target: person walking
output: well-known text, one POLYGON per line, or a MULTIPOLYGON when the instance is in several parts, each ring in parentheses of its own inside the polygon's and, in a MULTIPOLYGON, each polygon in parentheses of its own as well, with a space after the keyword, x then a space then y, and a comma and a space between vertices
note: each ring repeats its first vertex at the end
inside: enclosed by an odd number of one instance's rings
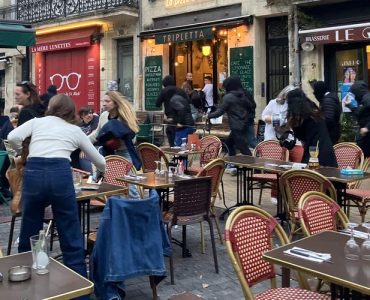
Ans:
POLYGON ((175 145, 176 125, 174 122, 174 118, 175 112, 170 102, 171 98, 175 95, 179 95, 188 100, 188 96, 185 91, 181 89, 176 87, 176 83, 174 79, 171 75, 168 75, 163 78, 162 82, 163 88, 156 101, 156 107, 160 107, 164 106, 164 110, 165 116, 164 122, 168 124, 166 127, 166 133, 169 145, 172 147, 175 145))
POLYGON ((356 141, 357 145, 361 148, 363 152, 365 157, 370 157, 370 133, 369 135, 370 127, 370 92, 367 84, 363 81, 355 81, 351 87, 349 91, 354 95, 356 100, 359 105, 355 107, 349 99, 348 103, 347 100, 345 104, 353 113, 357 119, 360 128, 357 136, 356 141))
POLYGON ((44 117, 45 111, 45 107, 42 103, 37 93, 36 86, 32 83, 28 81, 23 81, 16 84, 15 93, 15 100, 17 104, 23 106, 19 114, 18 119, 18 126, 19 126, 28 121, 34 118, 44 117))
POLYGON ((318 147, 319 153, 318 157, 320 166, 333 167, 338 167, 333 147, 325 121, 321 115, 320 111, 316 104, 310 100, 302 90, 297 88, 291 91, 287 94, 288 111, 287 112, 287 125, 293 130, 295 137, 301 141, 303 145, 304 151, 301 163, 308 163, 310 156, 309 151, 309 147, 312 146, 318 147))
POLYGON ((80 147, 101 172, 105 172, 105 161, 78 126, 74 125, 76 121, 75 105, 72 99, 65 95, 61 94, 53 97, 50 101, 48 109, 44 118, 35 118, 14 129, 8 136, 8 141, 15 150, 20 151, 24 140, 30 136, 29 153, 24 171, 22 194, 22 220, 19 241, 18 252, 30 251, 30 237, 39 233, 43 226, 44 208, 51 204, 55 223, 58 231, 59 239, 65 265, 83 276, 87 277, 85 261, 84 242, 81 230, 70 162, 70 153, 80 147))
POLYGON ((212 81, 212 77, 210 76, 205 76, 204 80, 204 84, 205 84, 202 90, 204 92, 206 101, 207 103, 207 113, 213 112, 215 110, 214 103, 213 86, 212 81))
POLYGON ((249 150, 247 137, 248 117, 252 113, 255 108, 255 102, 253 101, 253 97, 248 91, 243 89, 239 76, 231 76, 224 81, 223 83, 226 93, 221 104, 216 111, 208 114, 207 118, 209 119, 216 118, 226 113, 228 114, 229 126, 231 131, 226 142, 229 150, 229 155, 232 156, 236 154, 235 148, 239 149, 242 154, 247 155, 252 155, 250 150, 249 150))
POLYGON ((320 110, 325 120, 328 129, 329 135, 333 145, 337 143, 340 137, 341 133, 340 117, 342 112, 341 102, 339 100, 338 96, 334 93, 330 92, 325 82, 321 81, 316 81, 313 86, 313 93, 318 101, 320 110))

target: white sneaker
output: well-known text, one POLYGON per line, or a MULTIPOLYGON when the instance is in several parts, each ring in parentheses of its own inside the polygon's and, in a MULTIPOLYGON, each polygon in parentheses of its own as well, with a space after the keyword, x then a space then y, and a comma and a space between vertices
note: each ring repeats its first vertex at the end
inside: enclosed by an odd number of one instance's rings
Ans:
POLYGON ((271 197, 271 202, 273 205, 277 205, 277 198, 273 197, 271 197))

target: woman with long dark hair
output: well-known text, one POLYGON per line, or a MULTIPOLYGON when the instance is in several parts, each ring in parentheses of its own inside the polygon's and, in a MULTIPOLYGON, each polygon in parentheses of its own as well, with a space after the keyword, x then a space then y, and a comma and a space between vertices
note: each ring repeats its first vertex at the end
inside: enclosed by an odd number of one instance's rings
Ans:
POLYGON ((82 275, 87 276, 86 272, 83 237, 81 231, 77 205, 70 163, 70 155, 75 149, 80 148, 96 166, 100 171, 105 172, 105 161, 79 127, 75 125, 76 121, 75 105, 72 99, 65 95, 60 94, 51 98, 45 118, 34 118, 13 130, 8 136, 8 140, 15 150, 21 150, 22 143, 26 138, 31 137, 28 156, 24 172, 22 194, 22 221, 18 248, 19 252, 30 251, 30 237, 39 233, 43 226, 44 209, 47 205, 51 204, 55 222, 58 231, 59 239, 65 265, 82 275))
POLYGON ((319 153, 319 162, 321 166, 338 167, 332 144, 325 121, 322 117, 319 109, 315 103, 311 101, 301 89, 296 89, 291 91, 287 94, 288 106, 287 119, 289 127, 293 130, 295 137, 301 141, 304 148, 304 152, 302 160, 303 163, 308 163, 310 155, 309 154, 309 147, 318 145, 319 153))

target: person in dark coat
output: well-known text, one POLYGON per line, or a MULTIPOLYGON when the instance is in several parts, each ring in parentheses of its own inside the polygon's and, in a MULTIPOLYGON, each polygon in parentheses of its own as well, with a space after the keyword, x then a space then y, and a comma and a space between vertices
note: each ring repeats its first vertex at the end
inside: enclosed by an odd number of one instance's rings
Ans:
POLYGON ((229 126, 231 131, 226 143, 229 149, 229 155, 231 156, 236 154, 235 146, 243 155, 252 155, 248 147, 247 131, 249 124, 249 119, 253 114, 256 106, 252 96, 248 91, 244 90, 239 77, 235 76, 231 76, 224 81, 223 83, 226 93, 222 100, 222 104, 213 112, 208 114, 208 119, 216 118, 226 113, 228 114, 229 126))
POLYGON ((156 101, 156 107, 162 107, 162 103, 164 106, 164 111, 166 118, 164 121, 170 125, 166 127, 166 133, 168 140, 169 144, 171 147, 175 145, 176 125, 174 122, 174 117, 175 113, 170 103, 171 98, 175 95, 179 95, 188 100, 188 96, 185 91, 181 89, 176 87, 176 83, 174 79, 171 75, 168 75, 163 78, 162 83, 164 87, 158 97, 156 101))
POLYGON ((309 99, 301 89, 296 89, 291 91, 287 95, 288 107, 287 120, 288 120, 287 124, 293 130, 295 137, 302 142, 304 150, 302 161, 302 163, 308 163, 310 157, 309 150, 309 146, 319 146, 319 154, 318 158, 321 166, 334 167, 338 167, 332 143, 330 139, 327 127, 325 121, 321 115, 319 109, 314 102, 309 99))
POLYGON ((334 93, 330 92, 325 82, 321 81, 316 81, 313 86, 313 93, 318 101, 320 105, 319 106, 321 112, 325 120, 329 133, 329 135, 333 145, 337 143, 340 137, 341 132, 340 117, 342 112, 342 108, 338 96, 334 93))
POLYGON ((367 84, 363 81, 356 81, 351 87, 349 91, 354 95, 358 105, 359 106, 355 107, 350 103, 346 102, 345 105, 350 108, 353 113, 357 119, 360 128, 359 133, 356 139, 357 145, 361 148, 363 152, 365 157, 370 157, 370 133, 369 135, 370 127, 370 92, 367 84))
POLYGON ((47 108, 49 103, 50 99, 57 94, 57 87, 54 85, 50 85, 47 89, 46 93, 42 94, 40 97, 41 100, 44 106, 47 108))
POLYGON ((19 113, 18 122, 17 126, 19 126, 31 119, 35 118, 43 117, 45 114, 45 106, 41 102, 36 90, 36 86, 32 83, 27 81, 24 81, 16 84, 15 93, 15 99, 18 105, 22 105, 23 107, 19 113))

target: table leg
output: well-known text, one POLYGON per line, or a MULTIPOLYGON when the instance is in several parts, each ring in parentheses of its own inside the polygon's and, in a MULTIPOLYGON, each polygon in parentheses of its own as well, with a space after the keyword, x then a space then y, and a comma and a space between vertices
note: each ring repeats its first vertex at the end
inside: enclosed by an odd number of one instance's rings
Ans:
POLYGON ((331 295, 331 299, 333 300, 337 299, 337 286, 335 284, 331 283, 330 286, 331 295))
POLYGON ((285 207, 283 201, 282 195, 279 188, 279 180, 280 176, 279 174, 275 174, 277 175, 277 212, 275 218, 276 218, 280 219, 281 223, 282 226, 284 222, 285 221, 286 221, 285 207))
POLYGON ((290 269, 288 268, 282 267, 282 285, 283 289, 285 287, 290 287, 290 269))

